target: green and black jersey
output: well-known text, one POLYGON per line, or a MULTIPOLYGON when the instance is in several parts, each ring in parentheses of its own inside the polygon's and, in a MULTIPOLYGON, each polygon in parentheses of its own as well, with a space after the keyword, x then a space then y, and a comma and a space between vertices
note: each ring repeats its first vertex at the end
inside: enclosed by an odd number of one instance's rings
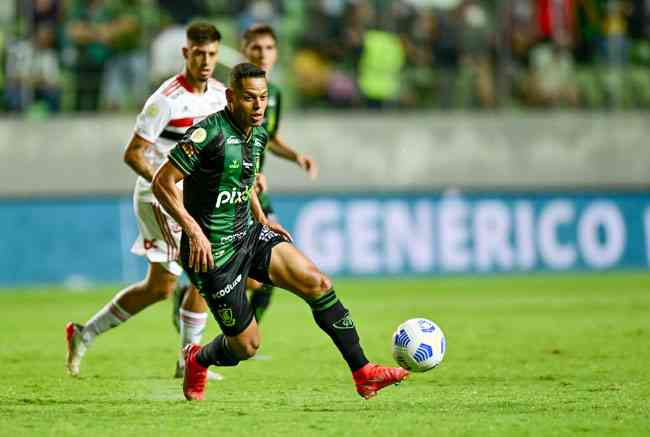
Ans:
MULTIPOLYGON (((279 87, 271 83, 268 83, 268 98, 264 121, 262 125, 268 133, 270 138, 273 138, 276 134, 278 132, 281 114, 281 109, 282 99, 279 87)), ((264 211, 270 208, 270 199, 266 192, 260 194, 260 201, 264 211)), ((261 158, 259 172, 263 171, 265 159, 265 154, 264 152, 261 158)))
POLYGON ((268 139, 266 131, 260 127, 253 127, 248 137, 237 127, 227 109, 211 115, 188 130, 183 138, 170 152, 169 159, 177 168, 185 174, 183 193, 184 206, 201 227, 211 243, 215 266, 219 267, 223 265, 232 257, 244 240, 246 232, 253 222, 249 199, 261 158, 268 139))
POLYGON ((268 91, 267 106, 264 117, 264 121, 262 125, 268 133, 270 138, 273 138, 276 134, 279 128, 281 112, 281 93, 279 88, 275 85, 269 82, 267 86, 268 91))

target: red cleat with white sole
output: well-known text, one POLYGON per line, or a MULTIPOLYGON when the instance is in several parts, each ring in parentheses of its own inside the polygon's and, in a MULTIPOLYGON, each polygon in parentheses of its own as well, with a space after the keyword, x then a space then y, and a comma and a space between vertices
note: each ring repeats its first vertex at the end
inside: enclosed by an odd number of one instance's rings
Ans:
POLYGON ((80 363, 87 349, 86 345, 82 340, 82 336, 83 326, 72 322, 68 322, 65 327, 65 337, 67 345, 66 363, 65 367, 68 373, 72 376, 78 376, 80 371, 80 363))
POLYGON ((378 391, 387 386, 393 384, 397 385, 409 376, 409 372, 401 367, 394 368, 386 367, 369 363, 363 367, 353 372, 353 377, 358 394, 367 400, 375 396, 378 391))
POLYGON ((196 360, 196 357, 202 348, 199 344, 188 344, 183 350, 185 365, 185 369, 183 383, 183 391, 186 399, 191 401, 194 400, 203 400, 208 374, 208 369, 199 364, 196 360))

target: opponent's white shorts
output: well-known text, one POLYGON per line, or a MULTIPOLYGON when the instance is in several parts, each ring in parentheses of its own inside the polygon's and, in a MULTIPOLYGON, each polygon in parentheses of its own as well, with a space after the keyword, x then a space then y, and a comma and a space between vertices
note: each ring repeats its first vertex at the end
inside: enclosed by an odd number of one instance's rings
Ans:
POLYGON ((159 203, 144 201, 134 198, 134 210, 140 234, 131 248, 131 252, 137 255, 146 257, 150 263, 159 263, 172 274, 179 276, 184 271, 178 261, 182 229, 164 210, 159 203))

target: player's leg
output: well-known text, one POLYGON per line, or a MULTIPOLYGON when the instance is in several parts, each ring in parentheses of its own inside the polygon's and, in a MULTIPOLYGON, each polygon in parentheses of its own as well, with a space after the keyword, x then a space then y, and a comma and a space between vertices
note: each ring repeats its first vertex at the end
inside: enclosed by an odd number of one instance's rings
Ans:
POLYGON ((66 337, 68 344, 68 351, 66 363, 67 372, 75 377, 79 372, 80 363, 87 349, 97 336, 124 323, 132 316, 154 303, 167 298, 174 289, 176 282, 176 275, 172 274, 161 263, 150 263, 147 275, 145 280, 131 285, 117 293, 109 302, 90 318, 84 326, 70 322, 66 326, 66 337))
MULTIPOLYGON (((206 273, 188 272, 188 276, 200 291, 222 331, 214 340, 202 347, 197 344, 191 344, 184 349, 185 365, 185 372, 183 388, 185 396, 188 400, 199 400, 203 398, 207 376, 207 368, 212 365, 221 366, 235 366, 241 361, 253 357, 260 345, 260 336, 256 321, 246 293, 246 279, 251 261, 251 257, 247 250, 242 249, 225 265, 206 273)), ((184 263, 187 251, 183 251, 184 263)))
POLYGON ((203 400, 208 374, 208 367, 213 365, 218 366, 236 366, 239 362, 253 357, 260 345, 260 336, 256 321, 253 317, 249 324, 241 333, 233 335, 220 334, 212 341, 204 346, 192 343, 184 348, 185 372, 183 384, 183 391, 187 400, 203 400))
POLYGON ((270 305, 274 287, 271 285, 262 283, 249 278, 247 281, 247 287, 251 292, 251 297, 250 302, 257 320, 259 323, 270 305))
POLYGON ((408 376, 408 372, 400 368, 391 368, 370 364, 362 349, 356 328, 348 310, 337 297, 329 278, 324 274, 305 256, 291 243, 283 242, 273 247, 268 268, 268 274, 271 281, 278 286, 293 292, 307 301, 311 308, 314 319, 319 327, 328 334, 344 358, 353 374, 358 393, 367 399, 375 395, 377 391, 388 385, 398 383, 408 376))
MULTIPOLYGON (((259 323, 268 309, 270 305, 274 287, 273 285, 263 283, 248 277, 247 287, 251 292, 251 296, 250 303, 254 311, 257 322, 259 323)), ((265 200, 263 202, 264 212, 268 220, 273 223, 277 223, 277 218, 274 213, 268 196, 265 196, 265 200)))
MULTIPOLYGON (((179 327, 181 342, 180 356, 176 368, 175 377, 179 378, 183 377, 185 365, 183 350, 187 345, 200 343, 207 324, 208 310, 208 306, 194 285, 191 284, 186 286, 186 290, 183 294, 183 299, 179 309, 179 327)), ((222 380, 224 376, 215 372, 208 372, 208 379, 213 380, 222 380)))

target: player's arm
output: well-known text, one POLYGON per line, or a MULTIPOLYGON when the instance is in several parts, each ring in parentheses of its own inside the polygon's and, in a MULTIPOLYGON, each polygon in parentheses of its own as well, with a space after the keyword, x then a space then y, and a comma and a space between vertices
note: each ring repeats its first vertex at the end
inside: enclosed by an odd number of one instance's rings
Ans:
POLYGON ((136 173, 151 183, 155 170, 145 158, 145 151, 153 144, 136 134, 135 133, 125 150, 123 158, 125 163, 136 173))
POLYGON ((276 134, 270 140, 267 145, 267 149, 277 156, 297 164, 308 173, 311 179, 315 179, 318 175, 318 167, 315 161, 309 156, 300 154, 287 144, 276 134))
POLYGON ((272 230, 281 235, 282 235, 291 241, 292 238, 289 232, 285 229, 278 223, 274 223, 269 221, 264 212, 258 197, 255 189, 252 189, 250 198, 252 214, 254 219, 258 222, 269 227, 272 230))
POLYGON ((183 205, 182 194, 176 184, 186 176, 168 160, 157 170, 152 181, 152 190, 156 198, 165 209, 183 229, 188 237, 190 245, 189 264, 195 271, 206 272, 214 266, 211 248, 211 244, 196 221, 189 213, 183 205))
POLYGON ((251 191, 250 200, 251 206, 251 210, 254 220, 264 225, 270 223, 264 212, 258 197, 257 193, 258 189, 255 186, 251 191))

